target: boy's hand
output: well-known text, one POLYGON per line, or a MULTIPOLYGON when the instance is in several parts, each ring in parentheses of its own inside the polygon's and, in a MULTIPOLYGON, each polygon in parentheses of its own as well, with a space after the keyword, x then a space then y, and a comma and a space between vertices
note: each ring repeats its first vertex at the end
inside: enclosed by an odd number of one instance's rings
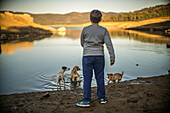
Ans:
POLYGON ((111 60, 110 65, 112 66, 113 65, 115 61, 113 60, 111 60))

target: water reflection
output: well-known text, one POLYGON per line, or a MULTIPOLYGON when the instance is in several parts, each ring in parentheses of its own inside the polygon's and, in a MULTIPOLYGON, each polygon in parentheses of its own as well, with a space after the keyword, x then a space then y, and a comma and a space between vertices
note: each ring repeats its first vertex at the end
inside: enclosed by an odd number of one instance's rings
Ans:
MULTIPOLYGON (((128 39, 127 38, 131 40, 131 39, 143 42, 150 43, 160 44, 164 44, 168 42, 170 42, 170 38, 168 37, 157 35, 150 34, 142 32, 129 30, 109 30, 109 31, 111 38, 124 38, 128 39)), ((34 47, 34 43, 33 41, 31 42, 27 41, 23 42, 18 42, 14 41, 14 42, 7 43, 5 44, 1 44, 1 54, 5 54, 5 52, 8 56, 9 55, 14 53, 14 51, 19 50, 28 50, 32 48, 33 45, 34 47)), ((51 36, 51 37, 55 38, 60 37, 65 37, 73 39, 79 39, 81 34, 82 29, 67 29, 66 32, 59 32, 51 36)))
POLYGON ((27 50, 31 49, 34 45, 34 42, 9 42, 11 43, 1 44, 1 54, 5 54, 6 52, 7 55, 14 54, 14 51, 19 50, 27 50))
MULTIPOLYGON (((168 37, 163 36, 159 35, 146 33, 137 31, 129 30, 109 30, 109 31, 111 38, 118 38, 116 37, 123 38, 127 38, 143 42, 151 43, 160 44, 164 44, 168 42, 170 42, 170 38, 168 37)), ((81 32, 83 30, 77 29, 68 29, 67 28, 66 33, 65 35, 60 34, 62 35, 59 34, 61 33, 56 34, 59 36, 63 36, 73 39, 77 39, 80 38, 81 32)))
POLYGON ((109 31, 112 38, 120 36, 118 37, 121 38, 127 38, 143 42, 150 43, 160 44, 164 44, 168 42, 170 42, 170 38, 168 37, 163 36, 154 34, 151 34, 143 32, 136 31, 130 30, 117 30, 119 31, 111 30, 113 31, 109 31))
POLYGON ((61 32, 57 32, 56 34, 63 37, 67 34, 66 33, 65 31, 59 31, 61 32))
POLYGON ((73 39, 77 39, 80 38, 81 32, 83 30, 75 29, 69 29, 66 31, 66 33, 67 31, 66 36, 73 39))

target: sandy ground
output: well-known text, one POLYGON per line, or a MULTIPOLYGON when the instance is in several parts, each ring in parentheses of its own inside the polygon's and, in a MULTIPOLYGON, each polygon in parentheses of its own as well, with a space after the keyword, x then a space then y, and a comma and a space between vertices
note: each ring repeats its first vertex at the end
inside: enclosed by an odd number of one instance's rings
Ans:
POLYGON ((106 94, 108 101, 108 103, 104 104, 100 104, 98 101, 96 91, 96 87, 92 88, 92 96, 91 107, 89 108, 82 108, 75 106, 76 102, 81 101, 83 92, 82 89, 77 89, 72 91, 68 90, 64 91, 52 91, 48 92, 50 94, 45 97, 44 96, 47 92, 38 92, 19 94, 5 95, 1 95, 0 98, 0 108, 1 113, 166 113, 169 111, 170 101, 170 75, 160 75, 162 76, 158 76, 147 78, 138 78, 133 80, 125 81, 118 83, 115 87, 113 84, 109 84, 106 88, 106 94))

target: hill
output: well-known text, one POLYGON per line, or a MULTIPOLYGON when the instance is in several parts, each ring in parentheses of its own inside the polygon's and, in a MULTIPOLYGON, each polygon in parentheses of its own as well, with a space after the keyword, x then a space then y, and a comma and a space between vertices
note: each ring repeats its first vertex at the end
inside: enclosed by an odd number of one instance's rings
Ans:
POLYGON ((102 21, 104 22, 117 21, 138 21, 145 20, 153 18, 163 17, 167 17, 170 16, 170 4, 166 4, 168 5, 160 5, 153 7, 145 8, 137 11, 126 13, 121 13, 117 15, 104 16, 102 21))
MULTIPOLYGON (((64 24, 80 24, 89 22, 90 18, 89 14, 91 13, 89 12, 83 13, 73 12, 72 13, 62 14, 29 14, 34 18, 34 22, 39 24, 46 25, 64 24)), ((103 15, 106 16, 113 15, 117 15, 117 13, 112 12, 104 13, 103 11, 103 15)))
MULTIPOLYGON (((119 13, 111 12, 105 13, 107 12, 103 12, 102 11, 103 17, 102 21, 105 22, 122 21, 138 21, 145 20, 153 18, 164 17, 170 16, 170 4, 166 4, 168 5, 159 5, 154 7, 146 8, 137 11, 126 13, 119 13)), ((46 25, 66 24, 80 24, 89 22, 90 18, 89 16, 90 12, 83 13, 73 12, 72 13, 62 14, 29 14, 34 18, 34 22, 39 24, 46 25)))
POLYGON ((6 11, 2 12, 0 12, 0 22, 1 32, 0 39, 0 43, 4 43, 15 40, 20 40, 24 41, 25 40, 29 40, 29 41, 37 39, 41 39, 47 35, 51 35, 56 32, 57 32, 57 30, 53 28, 45 26, 35 23, 34 24, 33 18, 29 14, 23 13, 14 13, 6 11))
MULTIPOLYGON (((52 27, 43 26, 34 22, 34 18, 29 15, 30 14, 24 13, 16 13, 5 11, 4 12, 0 12, 0 25, 2 30, 9 30, 7 31, 11 30, 8 28, 13 27, 29 27, 29 26, 42 29, 52 31, 50 32, 55 32, 55 29, 51 28, 52 27)), ((12 29, 15 31, 17 30, 12 29)))

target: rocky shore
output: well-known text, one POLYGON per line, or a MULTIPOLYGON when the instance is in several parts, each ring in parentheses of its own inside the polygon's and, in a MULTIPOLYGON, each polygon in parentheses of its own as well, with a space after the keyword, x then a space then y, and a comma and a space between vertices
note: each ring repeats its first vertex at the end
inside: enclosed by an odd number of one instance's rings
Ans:
POLYGON ((38 92, 18 94, 4 95, 0 95, 0 105, 1 113, 71 113, 126 113, 166 113, 169 111, 170 101, 170 75, 160 75, 162 76, 158 76, 146 78, 138 78, 133 80, 125 81, 118 83, 115 87, 113 84, 109 84, 106 88, 106 94, 108 101, 109 102, 103 105, 98 103, 97 94, 97 88, 95 87, 92 88, 92 96, 91 107, 89 108, 80 108, 76 106, 76 102, 81 101, 82 97, 83 97, 83 93, 82 89, 60 91, 38 92))

